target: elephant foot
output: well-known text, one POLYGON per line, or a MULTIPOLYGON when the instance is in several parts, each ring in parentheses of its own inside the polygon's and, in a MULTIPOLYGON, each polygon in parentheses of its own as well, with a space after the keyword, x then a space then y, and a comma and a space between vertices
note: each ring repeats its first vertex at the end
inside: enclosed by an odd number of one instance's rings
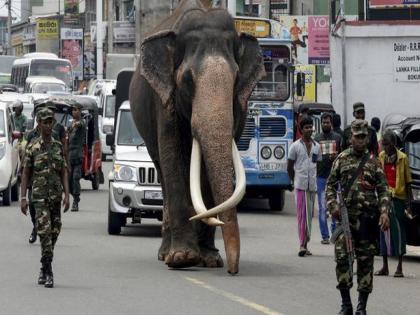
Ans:
POLYGON ((202 267, 213 268, 220 268, 224 266, 223 260, 219 253, 217 249, 213 249, 201 248, 200 253, 200 262, 198 266, 202 267))
POLYGON ((161 261, 165 261, 166 258, 169 253, 169 246, 166 246, 166 245, 162 243, 161 247, 159 248, 158 255, 158 260, 161 261))
POLYGON ((165 258, 165 263, 171 268, 186 268, 198 265, 200 262, 200 256, 198 252, 194 250, 190 249, 186 249, 182 250, 171 250, 165 258))
POLYGON ((166 256, 169 254, 170 247, 171 243, 171 239, 170 232, 168 229, 162 229, 162 240, 161 245, 158 251, 158 260, 161 261, 165 261, 166 256))

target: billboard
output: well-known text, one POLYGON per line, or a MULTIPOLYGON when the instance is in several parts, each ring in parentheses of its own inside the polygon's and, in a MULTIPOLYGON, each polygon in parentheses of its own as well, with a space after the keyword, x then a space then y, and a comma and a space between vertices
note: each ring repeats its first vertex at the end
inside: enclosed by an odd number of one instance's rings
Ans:
POLYGON ((308 55, 308 64, 329 64, 330 58, 329 35, 329 20, 328 16, 309 16, 308 19, 309 34, 308 43, 309 48, 308 55))
POLYGON ((83 80, 83 29, 61 28, 61 57, 70 61, 72 65, 74 77, 79 80, 83 80))
POLYGON ((374 9, 394 8, 409 7, 420 7, 420 0, 369 0, 369 8, 374 9))
POLYGON ((58 21, 57 19, 41 18, 40 18, 36 20, 37 34, 38 39, 58 39, 59 26, 58 21))

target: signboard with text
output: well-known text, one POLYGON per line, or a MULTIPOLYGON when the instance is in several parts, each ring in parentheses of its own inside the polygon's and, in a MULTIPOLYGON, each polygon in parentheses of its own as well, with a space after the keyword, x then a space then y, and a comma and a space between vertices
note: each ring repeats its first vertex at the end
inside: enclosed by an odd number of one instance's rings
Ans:
POLYGON ((309 16, 308 19, 309 36, 308 41, 308 45, 309 49, 308 54, 308 64, 329 64, 330 62, 329 34, 329 16, 309 16))
MULTIPOLYGON (((300 101, 312 102, 316 102, 317 99, 316 94, 316 66, 314 65, 296 65, 295 77, 295 81, 296 81, 297 73, 301 72, 305 73, 305 94, 302 100, 300 101)), ((295 97, 298 98, 297 94, 295 97)))
POLYGON ((393 70, 394 77, 394 81, 399 82, 420 82, 420 37, 416 40, 413 39, 409 40, 403 40, 394 42, 392 47, 394 55, 393 70))
POLYGON ((247 19, 235 18, 235 27, 238 33, 242 33, 241 32, 250 34, 255 37, 259 38, 263 38, 270 37, 270 32, 271 26, 269 21, 261 20, 255 20, 247 19))
POLYGON ((378 9, 391 8, 400 7, 398 8, 405 7, 420 7, 420 0, 370 0, 369 3, 369 7, 372 9, 378 9))
POLYGON ((41 18, 36 20, 37 26, 37 33, 38 39, 58 39, 59 29, 59 24, 57 19, 41 18))
POLYGON ((61 28, 61 57, 70 61, 73 69, 74 77, 82 81, 83 77, 83 29, 61 28))

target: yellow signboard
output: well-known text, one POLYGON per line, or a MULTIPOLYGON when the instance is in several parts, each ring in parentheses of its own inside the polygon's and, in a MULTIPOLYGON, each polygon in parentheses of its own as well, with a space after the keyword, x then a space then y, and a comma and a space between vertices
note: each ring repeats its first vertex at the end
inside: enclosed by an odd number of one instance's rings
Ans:
POLYGON ((37 20, 37 33, 38 39, 58 39, 59 31, 59 24, 57 19, 41 18, 37 20))
POLYGON ((271 26, 269 21, 264 20, 244 19, 240 18, 236 18, 235 21, 235 26, 238 33, 247 33, 255 37, 259 38, 263 38, 270 37, 271 26))
POLYGON ((296 79, 296 73, 301 72, 305 73, 305 94, 302 100, 303 101, 312 102, 316 102, 316 66, 314 65, 296 65, 295 68, 295 81, 296 79))

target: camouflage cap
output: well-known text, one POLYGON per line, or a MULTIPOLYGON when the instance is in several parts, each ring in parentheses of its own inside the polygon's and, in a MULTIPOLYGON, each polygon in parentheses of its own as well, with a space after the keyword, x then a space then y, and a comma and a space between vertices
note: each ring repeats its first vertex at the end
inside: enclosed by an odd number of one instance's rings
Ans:
POLYGON ((48 119, 49 118, 53 118, 54 116, 54 112, 50 109, 47 107, 40 109, 37 113, 37 119, 42 120, 48 119))
POLYGON ((351 130, 353 135, 359 135, 361 134, 368 135, 368 122, 364 120, 358 119, 357 119, 353 121, 351 125, 351 130))
POLYGON ((361 102, 357 102, 353 104, 353 111, 356 112, 362 110, 364 111, 365 109, 365 107, 363 103, 361 102))

